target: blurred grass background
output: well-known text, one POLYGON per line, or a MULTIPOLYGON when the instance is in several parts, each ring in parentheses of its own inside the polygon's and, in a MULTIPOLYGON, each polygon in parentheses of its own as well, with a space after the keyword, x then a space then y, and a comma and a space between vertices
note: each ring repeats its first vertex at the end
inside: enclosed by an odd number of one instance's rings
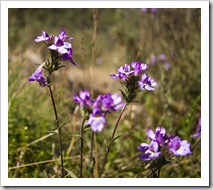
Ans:
MULTIPOLYGON (((33 144, 28 144, 39 138, 49 134, 48 131, 55 129, 54 117, 50 98, 47 89, 41 87, 36 83, 29 83, 28 78, 43 61, 49 57, 49 51, 43 43, 35 43, 34 39, 41 34, 41 30, 45 30, 49 34, 57 35, 62 28, 66 30, 67 34, 75 38, 71 41, 73 48, 73 57, 80 66, 76 67, 67 62, 62 64, 67 66, 55 74, 53 88, 61 124, 71 118, 73 119, 63 128, 63 150, 65 158, 65 167, 71 177, 79 177, 79 156, 80 139, 71 134, 79 134, 82 118, 72 98, 74 93, 78 93, 82 89, 87 89, 94 92, 94 97, 108 92, 113 93, 119 93, 120 84, 118 80, 112 80, 108 75, 116 72, 116 68, 132 61, 146 62, 149 66, 148 74, 156 80, 158 84, 155 92, 141 92, 136 98, 139 102, 131 104, 126 111, 119 126, 117 135, 123 135, 114 142, 105 169, 104 177, 121 177, 126 178, 145 177, 151 172, 145 168, 148 162, 139 161, 137 147, 142 142, 149 142, 144 134, 148 126, 154 130, 159 125, 165 127, 168 133, 178 135, 191 143, 192 155, 177 159, 180 164, 166 165, 161 172, 161 177, 181 178, 192 177, 201 177, 201 160, 200 143, 190 137, 196 130, 198 120, 200 116, 201 102, 201 67, 200 63, 201 57, 201 9, 159 9, 154 13, 143 12, 139 9, 98 9, 97 35, 94 48, 95 64, 93 62, 92 52, 93 26, 93 9, 9 9, 9 58, 8 62, 9 82, 9 121, 8 125, 9 131, 9 177, 30 178, 37 177, 58 177, 53 171, 58 171, 60 166, 58 158, 59 153, 57 135, 53 135, 33 144), (151 61, 152 55, 157 57, 162 54, 166 55, 170 68, 165 67, 164 63, 158 59, 154 65, 151 61)), ((94 152, 96 160, 94 174, 96 178, 100 169, 103 157, 117 117, 119 113, 114 113, 107 116, 108 123, 103 132, 96 134, 96 146, 94 152)), ((84 177, 91 177, 87 169, 90 163, 89 159, 91 131, 87 129, 85 137, 84 177)))

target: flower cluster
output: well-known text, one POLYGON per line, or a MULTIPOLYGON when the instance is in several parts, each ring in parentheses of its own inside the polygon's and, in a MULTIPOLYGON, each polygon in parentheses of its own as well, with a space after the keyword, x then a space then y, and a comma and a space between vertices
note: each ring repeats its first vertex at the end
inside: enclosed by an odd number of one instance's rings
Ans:
POLYGON ((48 48, 50 51, 54 51, 58 52, 59 55, 58 55, 61 60, 64 61, 70 61, 73 65, 77 65, 73 59, 72 56, 72 46, 69 42, 65 42, 66 38, 68 40, 72 40, 73 38, 74 37, 67 36, 66 32, 63 28, 60 33, 56 36, 49 36, 43 29, 41 36, 37 36, 37 38, 33 41, 38 42, 45 42, 48 47, 48 48))
POLYGON ((152 91, 155 89, 152 87, 156 86, 156 83, 154 79, 153 78, 149 78, 148 74, 142 74, 142 71, 144 71, 148 69, 148 68, 147 64, 138 62, 133 62, 130 64, 125 64, 125 65, 118 68, 117 70, 117 74, 110 74, 110 75, 112 79, 117 79, 118 77, 121 81, 121 82, 127 91, 127 94, 126 94, 122 92, 122 93, 127 101, 127 102, 131 102, 134 99, 139 88, 142 90, 147 89, 145 90, 152 91))
POLYGON ((163 154, 167 152, 169 152, 173 155, 178 156, 185 156, 189 154, 191 154, 190 145, 188 141, 187 140, 183 140, 183 142, 180 137, 172 135, 170 136, 167 135, 166 132, 165 128, 158 126, 155 132, 150 129, 149 128, 146 132, 148 138, 152 140, 150 144, 142 143, 138 146, 138 149, 142 154, 138 157, 142 160, 149 161, 147 160, 152 160, 158 158, 163 154))
MULTIPOLYGON (((56 36, 49 36, 43 29, 41 36, 37 36, 37 38, 33 41, 38 42, 43 42, 47 45, 51 55, 52 61, 47 60, 39 66, 36 70, 29 78, 29 82, 35 81, 39 83, 41 87, 42 86, 47 86, 48 84, 47 80, 43 77, 42 72, 42 68, 44 67, 49 73, 50 74, 55 71, 64 66, 60 66, 59 60, 65 61, 68 60, 74 65, 77 65, 73 59, 72 56, 72 45, 69 43, 64 41, 67 39, 68 40, 72 40, 73 38, 67 35, 64 29, 62 29, 60 33, 56 36)), ((49 83, 51 82, 48 79, 49 83)))
POLYGON ((190 137, 192 138, 196 138, 201 136, 201 118, 199 118, 196 132, 195 134, 190 137))
POLYGON ((122 102, 121 104, 122 98, 116 94, 112 94, 112 95, 108 93, 104 95, 100 95, 95 99, 91 99, 90 97, 90 93, 86 90, 81 90, 78 97, 75 93, 73 97, 75 102, 79 104, 83 110, 84 110, 89 114, 89 118, 86 124, 86 125, 90 126, 93 131, 95 132, 99 131, 99 132, 103 130, 105 123, 106 125, 106 120, 105 118, 107 113, 111 112, 112 111, 117 111, 123 107, 123 106, 122 102))

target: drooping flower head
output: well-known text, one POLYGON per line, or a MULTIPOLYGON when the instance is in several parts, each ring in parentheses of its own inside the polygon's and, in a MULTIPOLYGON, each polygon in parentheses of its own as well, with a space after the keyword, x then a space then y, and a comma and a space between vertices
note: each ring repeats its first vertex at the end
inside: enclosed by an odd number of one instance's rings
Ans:
POLYGON ((34 81, 39 82, 40 86, 42 86, 43 87, 48 85, 46 80, 43 76, 42 73, 42 68, 45 64, 45 62, 39 66, 34 73, 30 76, 28 80, 30 81, 28 82, 30 82, 34 81))

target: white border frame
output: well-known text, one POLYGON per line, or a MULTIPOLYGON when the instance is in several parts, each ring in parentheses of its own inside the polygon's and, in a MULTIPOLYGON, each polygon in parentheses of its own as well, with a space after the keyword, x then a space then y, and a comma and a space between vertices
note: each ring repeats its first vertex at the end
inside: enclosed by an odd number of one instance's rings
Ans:
POLYGON ((209 186, 209 110, 209 1, 130 1, 132 2, 124 1, 99 1, 39 1, 1 1, 1 93, 1 168, 1 185, 4 186, 120 186, 195 186, 209 186), (201 157, 202 155, 201 166, 201 178, 161 178, 157 179, 145 178, 100 178, 91 179, 89 178, 66 178, 62 179, 58 178, 8 178, 8 99, 8 83, 4 81, 8 81, 8 8, 132 8, 153 7, 153 4, 155 8, 201 8, 201 105, 202 129, 201 157))

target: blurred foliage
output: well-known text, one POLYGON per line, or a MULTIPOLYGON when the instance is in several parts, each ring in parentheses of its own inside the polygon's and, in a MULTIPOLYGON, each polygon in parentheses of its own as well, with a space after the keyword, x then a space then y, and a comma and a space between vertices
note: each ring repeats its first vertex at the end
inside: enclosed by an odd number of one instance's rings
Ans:
MULTIPOLYGON (((137 101, 128 106, 119 126, 116 136, 121 135, 113 144, 105 169, 104 177, 147 177, 150 171, 144 167, 149 163, 139 160, 137 146, 143 142, 148 142, 145 135, 145 130, 149 127, 154 130, 159 125, 163 126, 169 134, 179 135, 182 139, 186 139, 191 143, 192 155, 176 158, 179 164, 168 164, 161 170, 161 177, 185 178, 190 177, 201 177, 201 157, 200 142, 190 137, 196 130, 198 118, 200 117, 201 97, 201 13, 201 9, 160 9, 155 13, 146 13, 136 9, 98 9, 98 18, 97 37, 95 43, 95 64, 93 64, 92 52, 93 24, 93 9, 33 9, 9 9, 9 82, 9 116, 8 120, 9 138, 9 168, 18 167, 9 171, 9 177, 58 177, 55 173, 59 171, 60 164, 57 159, 59 154, 57 134, 29 146, 31 142, 47 134, 56 128, 51 102, 47 89, 41 87, 35 83, 28 83, 28 78, 40 64, 50 55, 44 43, 37 44, 33 41, 44 29, 49 34, 58 34, 63 27, 67 34, 75 38, 71 41, 73 48, 73 57, 80 66, 76 67, 67 63, 62 63, 67 67, 60 70, 54 77, 53 89, 61 124, 71 118, 73 119, 62 129, 63 144, 65 159, 65 167, 70 177, 79 176, 79 168, 80 140, 75 134, 79 134, 82 118, 72 99, 73 94, 85 88, 94 92, 94 97, 107 92, 118 93, 121 86, 118 80, 113 80, 109 77, 109 73, 115 73, 117 67, 133 61, 146 62, 149 66, 148 74, 158 82, 155 92, 142 92, 137 95, 137 101), (170 65, 170 69, 165 69, 163 63, 158 59, 155 64, 151 64, 151 56, 158 56, 163 53, 167 58, 170 65), (54 160, 40 164, 36 162, 54 160), (26 164, 31 166, 17 168, 26 164)), ((107 125, 102 133, 97 133, 94 152, 95 158, 94 175, 97 177, 116 119, 119 113, 115 113, 107 116, 107 125)), ((90 150, 91 132, 88 128, 85 132, 84 163, 84 177, 91 177, 88 170, 90 163, 90 150)))

